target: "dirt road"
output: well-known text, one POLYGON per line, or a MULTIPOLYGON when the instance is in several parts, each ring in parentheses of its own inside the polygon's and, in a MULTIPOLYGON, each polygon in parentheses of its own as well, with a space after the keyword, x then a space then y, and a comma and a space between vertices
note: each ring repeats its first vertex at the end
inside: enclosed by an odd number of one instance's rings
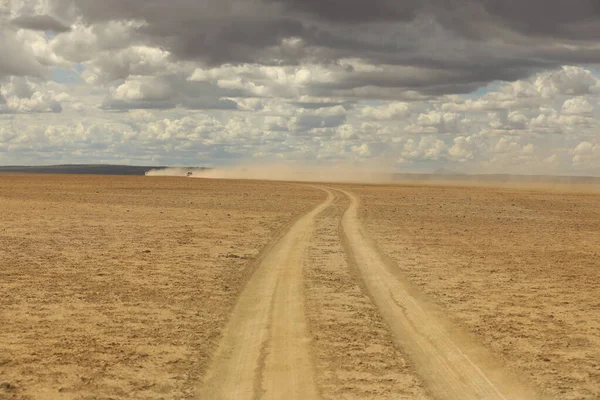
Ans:
MULTIPOLYGON (((333 375, 340 376, 344 365, 328 364, 311 356, 328 357, 324 351, 318 352, 308 333, 305 308, 306 291, 314 287, 304 283, 304 276, 315 256, 307 257, 307 249, 321 249, 322 254, 328 251, 315 241, 314 228, 316 220, 322 212, 345 197, 351 201, 339 223, 341 228, 331 243, 345 249, 344 263, 346 268, 359 271, 356 278, 385 322, 383 326, 389 331, 385 345, 395 347, 400 358, 406 356, 410 361, 402 379, 416 387, 423 381, 424 389, 411 392, 414 396, 444 399, 537 399, 538 395, 514 375, 507 372, 486 349, 451 323, 448 318, 410 285, 379 252, 376 245, 369 239, 358 218, 358 199, 348 192, 323 188, 329 194, 326 200, 294 223, 286 234, 269 249, 238 300, 200 391, 200 398, 213 399, 315 399, 321 397, 331 397, 315 377, 315 365, 328 365, 333 375)), ((309 310, 312 325, 319 326, 319 318, 335 324, 335 314, 309 310)), ((352 338, 360 348, 369 348, 372 338, 366 336, 352 338)), ((382 359, 384 367, 394 361, 382 359)), ((330 329, 329 336, 342 334, 330 329)), ((353 304, 344 304, 345 309, 352 309, 353 304)), ((328 374, 321 366, 319 373, 328 374)))
POLYGON ((343 217, 342 223, 348 249, 352 254, 352 260, 360 271, 369 293, 401 346, 411 357, 421 377, 426 381, 431 392, 439 399, 531 399, 538 398, 534 392, 518 382, 517 377, 502 370, 502 366, 494 361, 493 355, 451 323, 440 310, 430 303, 394 271, 394 267, 381 254, 366 234, 358 218, 358 200, 353 194, 343 191, 351 200, 350 206, 343 217))
POLYGON ((302 293, 302 269, 306 250, 312 234, 315 216, 329 206, 333 200, 333 194, 327 190, 328 196, 324 202, 295 222, 288 232, 270 249, 238 300, 200 392, 201 398, 214 399, 242 399, 259 397, 269 399, 318 399, 310 357, 304 314, 304 305, 302 293))

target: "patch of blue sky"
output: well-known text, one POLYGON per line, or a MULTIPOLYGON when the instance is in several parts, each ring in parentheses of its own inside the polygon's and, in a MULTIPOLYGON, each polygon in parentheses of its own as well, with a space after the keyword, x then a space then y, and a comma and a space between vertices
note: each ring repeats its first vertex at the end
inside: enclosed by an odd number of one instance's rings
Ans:
POLYGON ((585 67, 585 68, 592 72, 596 77, 600 77, 600 70, 595 66, 594 66, 589 65, 585 67))
POLYGON ((479 87, 479 88, 472 92, 468 94, 462 96, 468 99, 475 99, 480 97, 490 92, 494 92, 498 90, 504 83, 505 82, 499 81, 495 81, 483 86, 479 87))
POLYGON ((85 66, 81 64, 77 64, 74 68, 70 69, 56 67, 52 69, 52 80, 58 83, 65 84, 74 84, 81 83, 82 79, 80 75, 85 70, 85 66))

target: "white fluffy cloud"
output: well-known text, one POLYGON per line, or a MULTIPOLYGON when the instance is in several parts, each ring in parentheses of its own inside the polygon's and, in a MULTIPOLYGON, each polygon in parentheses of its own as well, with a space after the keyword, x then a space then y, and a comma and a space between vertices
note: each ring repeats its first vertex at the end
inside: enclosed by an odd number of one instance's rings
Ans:
POLYGON ((472 136, 458 136, 453 139, 453 143, 452 147, 448 150, 448 154, 452 160, 463 163, 473 159, 477 148, 476 139, 472 136))
POLYGON ((535 80, 536 89, 545 97, 551 97, 560 94, 574 96, 578 96, 593 93, 597 93, 600 89, 600 80, 590 70, 577 66, 564 66, 559 70, 540 74, 535 80))
POLYGON ((598 45, 582 38, 587 31, 562 21, 560 12, 551 19, 558 30, 553 33, 533 15, 527 20, 536 33, 520 31, 508 22, 522 16, 491 15, 472 1, 463 4, 487 24, 435 13, 416 2, 404 11, 395 3, 375 1, 388 12, 381 16, 362 3, 327 13, 327 4, 313 10, 312 2, 219 0, 211 7, 185 0, 177 1, 178 7, 165 7, 159 3, 107 2, 57 0, 0 2, 0 107, 0 163, 15 163, 116 161, 214 165, 231 163, 248 158, 313 161, 348 160, 416 171, 433 171, 443 166, 461 171, 581 173, 600 174, 599 123, 600 81, 598 71, 590 66, 600 62, 598 45))
POLYGON ((598 160, 600 159, 600 143, 594 143, 586 141, 583 141, 569 151, 572 155, 572 162, 574 167, 580 170, 584 170, 588 168, 592 168, 597 167, 598 160))
POLYGON ((389 104, 379 107, 366 106, 362 110, 362 114, 366 119, 385 120, 404 119, 411 114, 411 108, 409 103, 405 102, 390 102, 389 104))
POLYGON ((566 100, 563 104, 562 109, 562 113, 569 115, 588 115, 592 114, 594 110, 594 106, 586 99, 582 97, 574 97, 566 100))
POLYGON ((406 162, 406 160, 439 160, 447 154, 448 147, 444 142, 444 141, 432 136, 423 136, 417 139, 409 138, 404 144, 402 149, 400 161, 402 162, 406 162))
MULTIPOLYGON (((552 103, 544 103, 542 92, 530 92, 539 75, 525 81, 497 85, 478 97, 446 96, 409 102, 387 101, 347 104, 343 98, 304 96, 293 97, 253 96, 246 90, 232 91, 221 97, 215 85, 219 77, 200 79, 195 69, 188 76, 161 69, 166 75, 129 74, 102 89, 82 79, 77 85, 46 83, 38 79, 14 77, 4 81, 0 108, 5 113, 20 113, 21 123, 2 123, 2 161, 31 160, 65 161, 69 158, 97 160, 127 160, 134 163, 154 162, 217 165, 247 158, 269 159, 344 160, 365 160, 407 170, 431 171, 444 166, 460 171, 480 171, 545 172, 592 173, 597 170, 598 148, 595 132, 598 96, 593 92, 576 96, 553 92, 552 103), (216 102, 225 100, 237 105, 236 110, 214 107, 196 111, 186 102, 201 94, 216 102), (464 104, 487 101, 497 99, 517 105, 513 110, 496 106, 467 108, 464 104), (130 110, 124 113, 108 114, 97 106, 108 104, 116 110, 130 110), (179 85, 188 85, 187 90, 199 88, 210 89, 183 96, 179 85), (50 119, 36 114, 61 111, 50 119), (552 144, 543 138, 553 135, 552 144)), ((275 73, 271 69, 276 84, 270 84, 261 74, 265 87, 273 88, 288 78, 275 73)))
POLYGON ((68 98, 67 94, 56 89, 60 88, 54 86, 32 81, 26 78, 13 76, 5 81, 4 85, 0 86, 0 113, 39 113, 50 112, 59 113, 63 110, 60 100, 68 98))

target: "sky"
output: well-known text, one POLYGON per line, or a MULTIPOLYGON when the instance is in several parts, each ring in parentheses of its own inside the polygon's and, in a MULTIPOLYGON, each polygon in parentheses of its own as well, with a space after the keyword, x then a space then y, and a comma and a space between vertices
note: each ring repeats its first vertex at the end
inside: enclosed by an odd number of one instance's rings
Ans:
POLYGON ((228 166, 242 164, 351 165, 405 172, 452 171, 470 173, 502 173, 600 176, 600 0, 55 0, 0 0, 0 165, 35 165, 69 163, 113 163, 139 165, 228 166))

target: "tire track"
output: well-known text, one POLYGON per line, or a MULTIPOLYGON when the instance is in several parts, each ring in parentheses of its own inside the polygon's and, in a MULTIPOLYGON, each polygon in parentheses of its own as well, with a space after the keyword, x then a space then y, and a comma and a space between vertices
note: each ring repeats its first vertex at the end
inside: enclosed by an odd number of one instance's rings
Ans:
POLYGON ((533 390, 520 383, 518 379, 503 370, 501 365, 493 360, 492 355, 453 325, 441 311, 421 297, 404 279, 395 272, 368 237, 358 218, 358 199, 351 193, 341 190, 352 202, 342 218, 342 224, 350 257, 360 272, 369 293, 400 344, 411 357, 420 375, 427 383, 433 395, 440 399, 462 400, 477 399, 504 400, 541 398, 533 390))
POLYGON ((316 217, 315 231, 308 250, 304 273, 306 316, 312 340, 311 347, 314 353, 316 380, 323 398, 335 400, 341 399, 350 400, 375 399, 380 400, 420 400, 431 399, 422 382, 395 341, 392 333, 363 287, 358 271, 348 263, 343 241, 341 219, 349 204, 347 197, 338 191, 333 205, 316 217))
POLYGON ((329 190, 324 189, 327 193, 327 199, 295 222, 288 231, 269 251, 241 294, 233 311, 199 392, 201 399, 313 399, 319 398, 315 382, 304 313, 304 301, 302 295, 302 268, 307 247, 311 239, 315 216, 332 204, 334 196, 329 190))

